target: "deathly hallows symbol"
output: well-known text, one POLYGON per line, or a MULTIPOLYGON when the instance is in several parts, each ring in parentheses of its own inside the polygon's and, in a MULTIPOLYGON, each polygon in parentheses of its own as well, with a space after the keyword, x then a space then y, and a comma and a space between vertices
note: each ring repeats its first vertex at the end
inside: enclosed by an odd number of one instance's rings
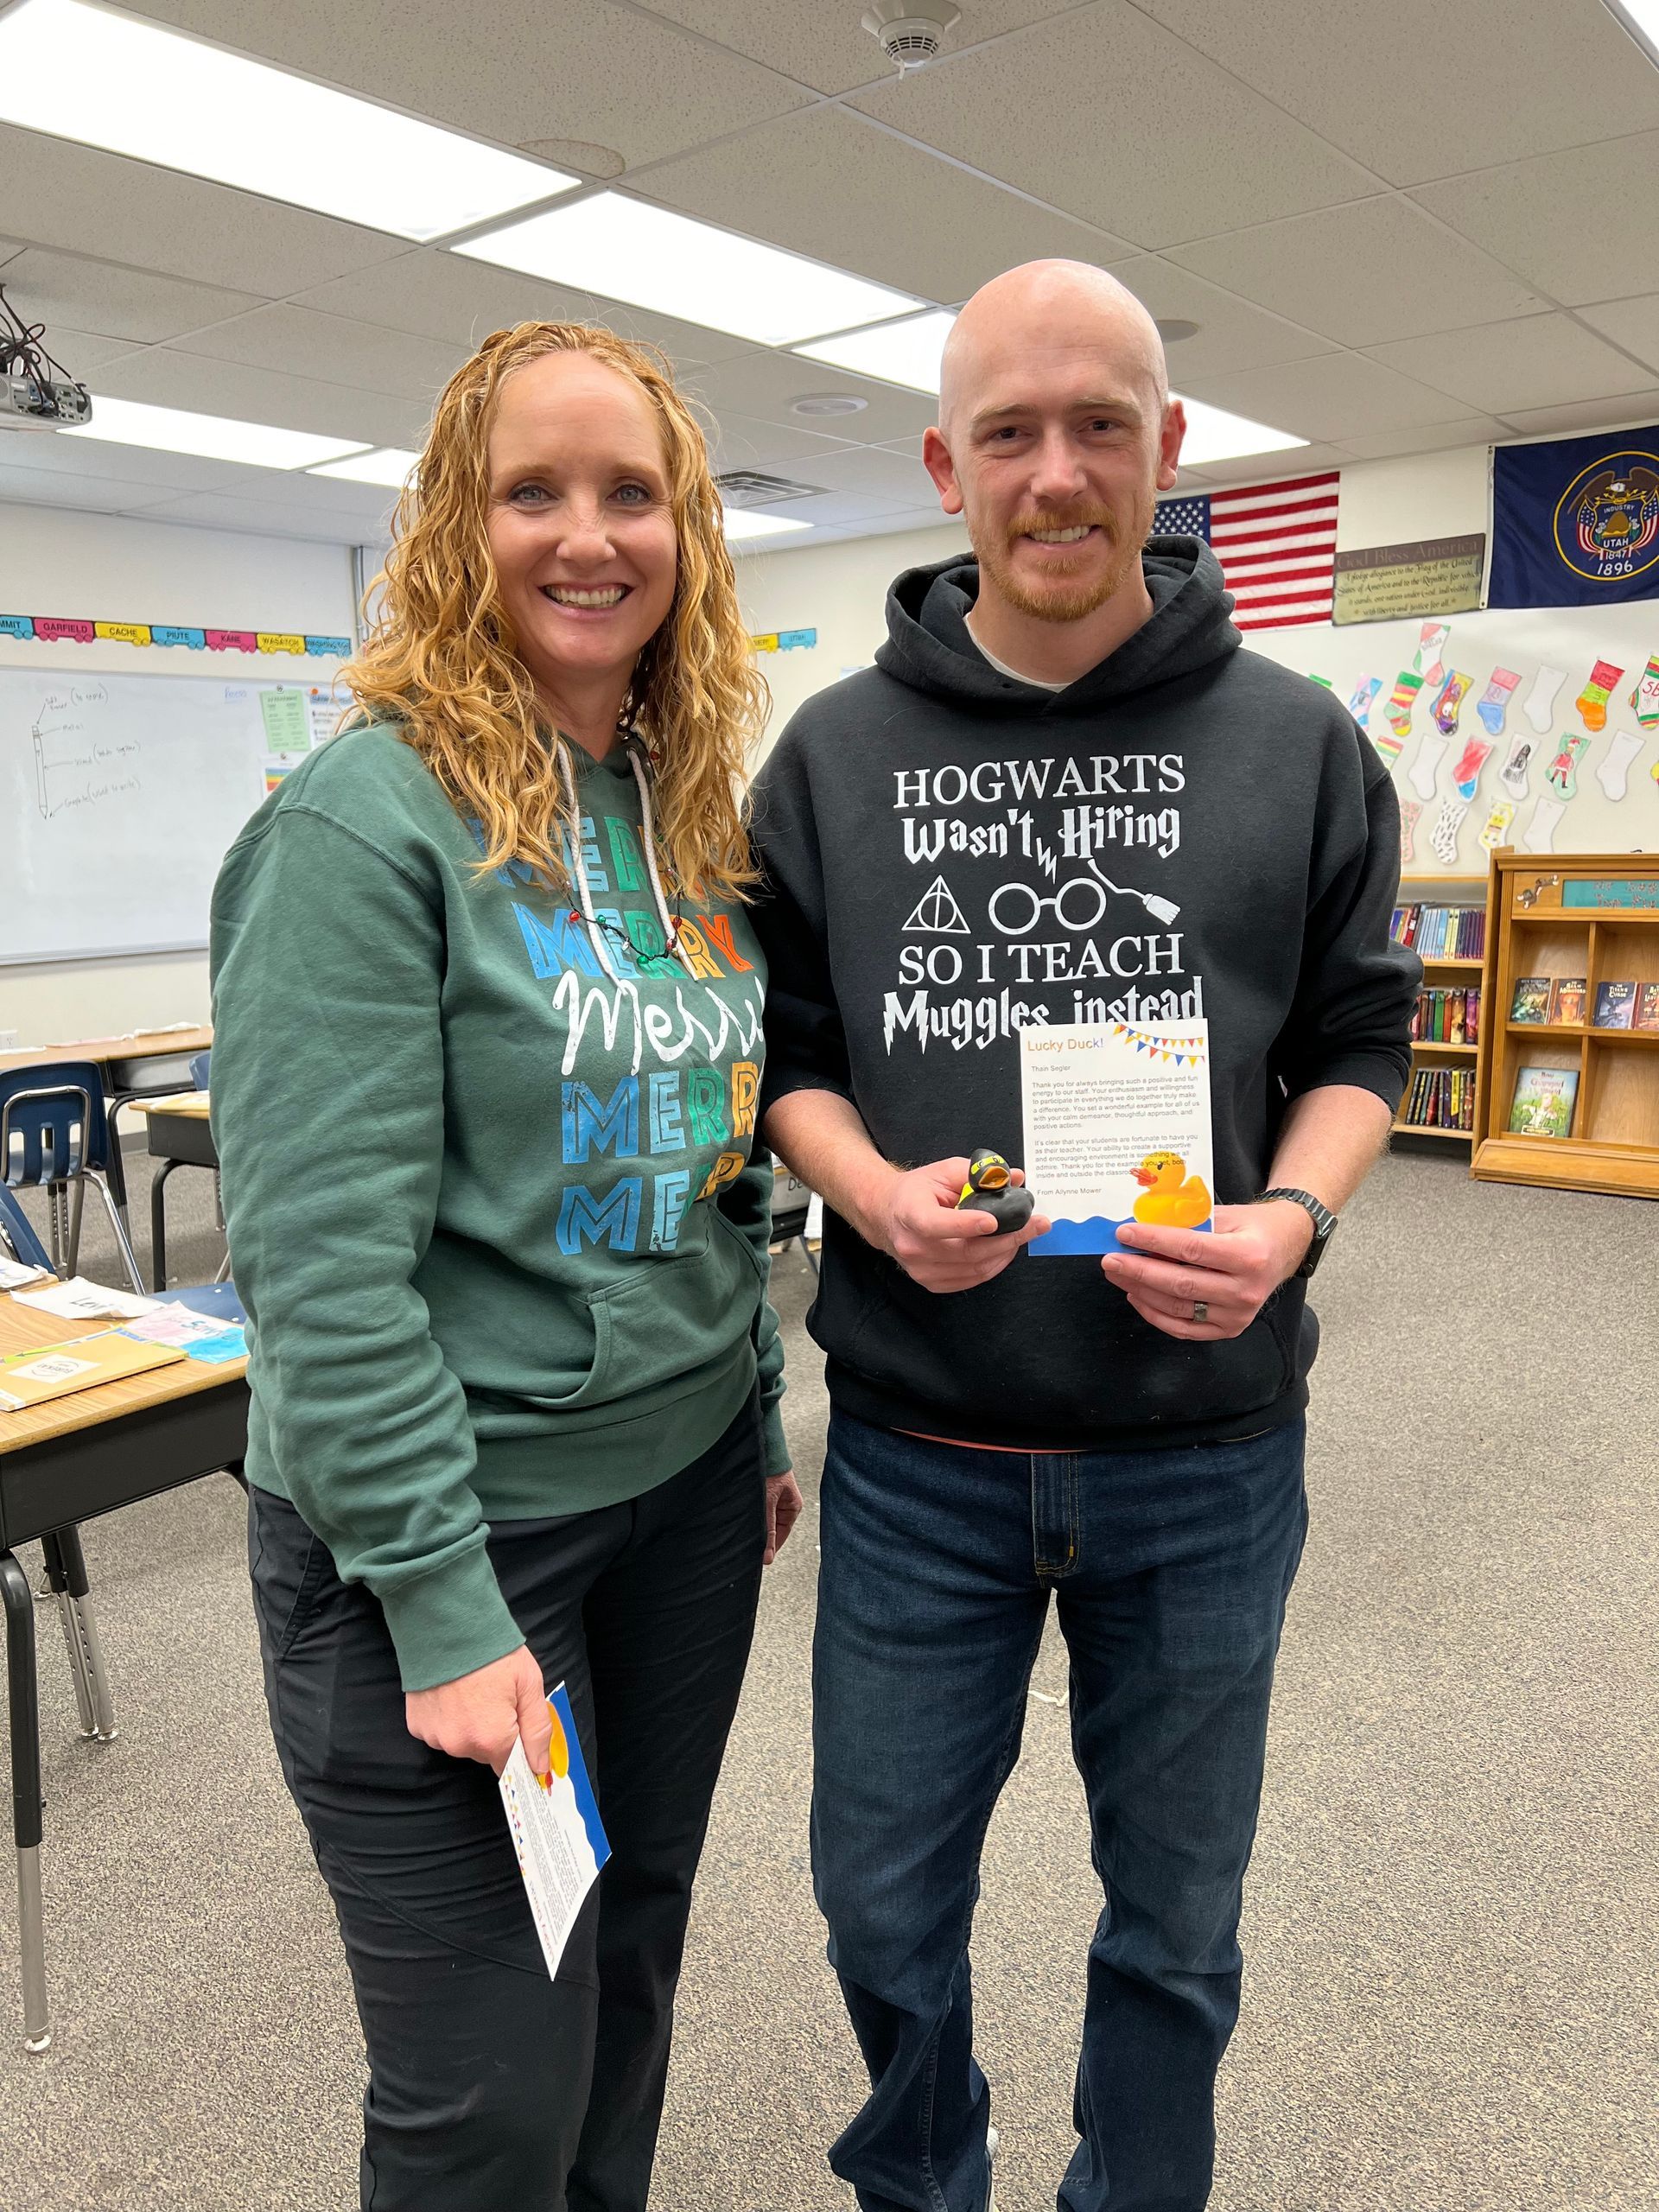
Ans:
POLYGON ((937 877, 924 894, 902 929, 908 932, 970 935, 971 931, 957 900, 942 874, 937 877))

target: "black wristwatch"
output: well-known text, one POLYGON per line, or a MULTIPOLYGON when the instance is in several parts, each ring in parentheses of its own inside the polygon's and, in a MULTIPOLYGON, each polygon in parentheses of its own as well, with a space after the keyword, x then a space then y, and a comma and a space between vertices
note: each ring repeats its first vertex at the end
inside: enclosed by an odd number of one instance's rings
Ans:
POLYGON ((1305 1258, 1294 1275, 1304 1279, 1313 1277, 1338 1227, 1338 1217, 1309 1192, 1296 1188, 1277 1187, 1264 1191, 1257 1203, 1281 1199, 1294 1203, 1305 1209, 1313 1225, 1313 1237, 1305 1258))

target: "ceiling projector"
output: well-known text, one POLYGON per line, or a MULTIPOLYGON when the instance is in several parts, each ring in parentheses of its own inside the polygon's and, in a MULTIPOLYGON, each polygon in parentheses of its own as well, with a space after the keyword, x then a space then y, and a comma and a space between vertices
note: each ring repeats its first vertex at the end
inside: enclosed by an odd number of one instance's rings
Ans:
POLYGON ((0 287, 0 429, 51 430, 88 424, 92 419, 92 402, 86 385, 72 378, 43 346, 44 325, 26 325, 17 315, 0 287))

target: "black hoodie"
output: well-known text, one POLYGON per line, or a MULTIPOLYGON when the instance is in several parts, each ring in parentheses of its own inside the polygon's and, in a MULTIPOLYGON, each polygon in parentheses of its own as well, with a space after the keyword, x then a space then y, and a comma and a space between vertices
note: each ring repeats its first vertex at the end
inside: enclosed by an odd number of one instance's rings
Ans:
MULTIPOLYGON (((1408 1024, 1421 968, 1388 937, 1400 862, 1396 798, 1382 763, 1329 691, 1241 647, 1215 557, 1197 540, 1157 537, 1143 555, 1154 615, 1108 659, 1058 694, 1002 676, 977 651, 964 625, 978 589, 976 564, 959 556, 897 580, 877 664, 821 692, 794 715, 757 780, 754 830, 768 885, 753 913, 771 974, 765 1104, 798 1089, 823 1089, 850 1099, 886 1158, 912 1166, 988 1145, 1018 1161, 1022 1137, 1017 1029, 1030 1023, 1208 1018, 1217 1199, 1244 1204, 1263 1190, 1287 1101, 1322 1084, 1357 1084, 1396 1108, 1408 1070, 1408 1024)), ((1294 1417, 1318 1339, 1300 1281, 1285 1285, 1240 1338, 1190 1344, 1147 1325, 1090 1257, 1020 1257, 992 1283, 951 1296, 930 1294, 830 1213, 811 1332, 827 1353, 833 1402, 868 1422, 976 1442, 1068 1452, 1242 1438, 1294 1417)))

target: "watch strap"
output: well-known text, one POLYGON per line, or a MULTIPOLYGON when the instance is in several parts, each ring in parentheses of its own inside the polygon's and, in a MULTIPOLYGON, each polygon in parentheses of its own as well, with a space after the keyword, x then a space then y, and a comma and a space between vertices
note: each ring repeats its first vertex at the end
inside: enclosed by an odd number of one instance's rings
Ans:
POLYGON ((1296 1203, 1309 1215, 1314 1231, 1306 1258, 1295 1272, 1298 1277, 1310 1278, 1319 1263, 1325 1249, 1338 1224, 1338 1217, 1311 1193, 1295 1187, 1276 1186, 1262 1192, 1258 1204, 1274 1200, 1296 1203))

